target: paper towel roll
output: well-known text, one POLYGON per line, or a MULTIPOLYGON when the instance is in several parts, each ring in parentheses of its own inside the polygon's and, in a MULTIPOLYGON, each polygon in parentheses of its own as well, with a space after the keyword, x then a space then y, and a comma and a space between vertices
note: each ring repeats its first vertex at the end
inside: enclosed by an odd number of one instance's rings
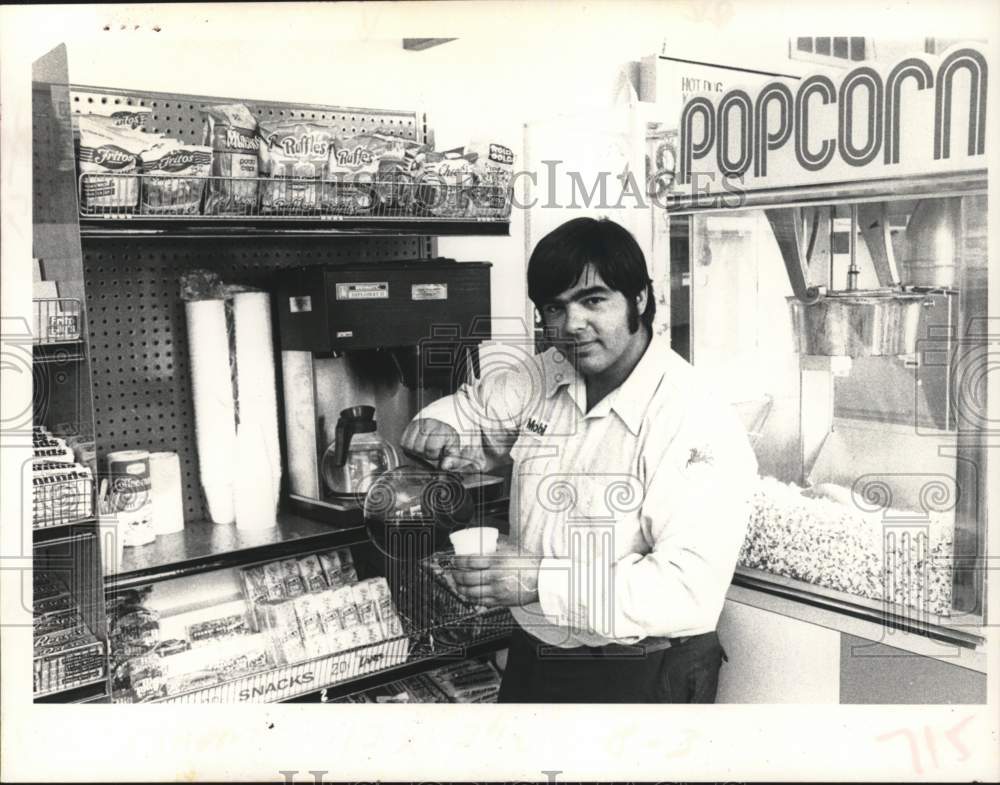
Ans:
POLYGON ((228 338, 224 300, 189 301, 185 303, 200 479, 207 503, 209 518, 216 523, 232 523, 235 519, 233 504, 233 462, 236 451, 236 439, 228 338))
POLYGON ((268 459, 266 455, 266 435, 258 428, 241 425, 237 429, 234 488, 234 500, 236 523, 237 528, 243 530, 261 530, 276 526, 276 511, 271 484, 271 475, 268 459))
POLYGON ((240 427, 260 434, 262 438, 262 456, 267 470, 266 482, 270 484, 272 496, 271 513, 276 509, 279 497, 281 476, 281 462, 269 295, 264 292, 244 292, 233 295, 233 313, 235 332, 238 402, 240 427))
POLYGON ((291 492, 311 498, 320 498, 316 420, 315 388, 312 353, 303 351, 283 351, 282 355, 285 420, 291 492))
POLYGON ((180 462, 177 454, 173 452, 154 452, 149 454, 149 460, 152 496, 152 516, 154 531, 157 536, 169 534, 184 530, 184 518, 180 462))

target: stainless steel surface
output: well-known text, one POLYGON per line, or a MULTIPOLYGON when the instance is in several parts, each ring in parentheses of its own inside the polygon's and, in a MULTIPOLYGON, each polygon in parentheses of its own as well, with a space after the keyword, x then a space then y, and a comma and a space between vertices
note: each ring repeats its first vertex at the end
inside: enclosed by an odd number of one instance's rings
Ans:
POLYGON ((900 278, 891 239, 888 211, 888 203, 864 203, 857 207, 857 216, 859 227, 870 255, 880 286, 892 287, 899 286, 900 278))
POLYGON ((807 252, 805 245, 802 210, 798 208, 781 208, 769 208, 764 211, 769 222, 783 259, 791 286, 796 298, 803 302, 813 302, 822 294, 819 287, 810 285, 807 252))
POLYGON ((932 193, 938 196, 955 196, 974 193, 986 194, 987 188, 987 172, 986 168, 954 174, 855 181, 816 186, 803 186, 787 188, 762 189, 741 194, 739 203, 734 205, 734 195, 728 192, 713 196, 677 194, 670 194, 662 204, 671 215, 681 215, 705 212, 732 212, 735 208, 740 210, 770 207, 791 207, 853 202, 874 202, 932 193))
POLYGON ((950 287, 955 285, 958 260, 958 243, 960 219, 960 199, 953 198, 929 198, 920 200, 910 218, 904 235, 902 250, 903 282, 917 286, 950 287))
POLYGON ((787 297, 792 319, 797 351, 805 355, 864 357, 907 354, 915 352, 921 308, 926 298, 920 294, 894 293, 853 292, 849 293, 833 293, 812 304, 805 304, 795 297, 787 297))

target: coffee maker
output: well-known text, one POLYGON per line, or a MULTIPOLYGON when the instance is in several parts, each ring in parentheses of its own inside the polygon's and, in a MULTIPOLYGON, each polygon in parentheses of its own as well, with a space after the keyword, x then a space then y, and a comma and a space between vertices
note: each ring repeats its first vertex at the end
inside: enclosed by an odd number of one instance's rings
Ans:
POLYGON ((490 263, 462 262, 440 259, 327 265, 283 270, 274 288, 282 366, 287 493, 291 508, 314 518, 342 524, 344 512, 357 512, 363 504, 363 494, 349 492, 369 488, 374 475, 355 482, 337 481, 346 451, 338 449, 338 422, 341 449, 347 435, 363 430, 364 439, 384 442, 386 449, 367 462, 381 471, 393 468, 395 449, 407 424, 422 407, 451 392, 478 373, 479 343, 490 338, 490 263))

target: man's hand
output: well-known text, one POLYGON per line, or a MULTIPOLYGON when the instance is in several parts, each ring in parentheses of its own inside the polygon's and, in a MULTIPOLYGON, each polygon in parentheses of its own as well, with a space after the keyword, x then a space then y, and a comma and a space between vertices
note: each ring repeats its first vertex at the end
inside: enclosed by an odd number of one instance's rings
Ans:
POLYGON ((485 556, 455 556, 453 575, 461 597, 472 603, 487 607, 508 606, 522 606, 538 601, 538 575, 541 558, 518 553, 515 549, 505 543, 501 542, 496 553, 485 556))
POLYGON ((414 454, 442 469, 463 473, 481 471, 478 461, 463 453, 458 432, 450 424, 431 418, 412 420, 404 431, 399 444, 404 452, 414 454))

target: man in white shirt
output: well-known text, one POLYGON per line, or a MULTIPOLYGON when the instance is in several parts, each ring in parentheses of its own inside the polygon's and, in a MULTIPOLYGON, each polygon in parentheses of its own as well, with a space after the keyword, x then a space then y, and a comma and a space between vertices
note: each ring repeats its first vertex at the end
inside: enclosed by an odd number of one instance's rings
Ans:
POLYGON ((500 695, 504 702, 713 702, 724 655, 715 630, 745 534, 756 461, 737 415, 702 385, 693 368, 651 332, 655 303, 643 253, 627 230, 612 221, 578 217, 542 238, 528 262, 528 293, 559 345, 480 379, 423 409, 403 434, 402 446, 448 468, 490 468, 507 459, 513 461, 510 539, 491 557, 458 557, 454 576, 462 596, 484 606, 510 606, 521 628, 513 635, 500 695))

